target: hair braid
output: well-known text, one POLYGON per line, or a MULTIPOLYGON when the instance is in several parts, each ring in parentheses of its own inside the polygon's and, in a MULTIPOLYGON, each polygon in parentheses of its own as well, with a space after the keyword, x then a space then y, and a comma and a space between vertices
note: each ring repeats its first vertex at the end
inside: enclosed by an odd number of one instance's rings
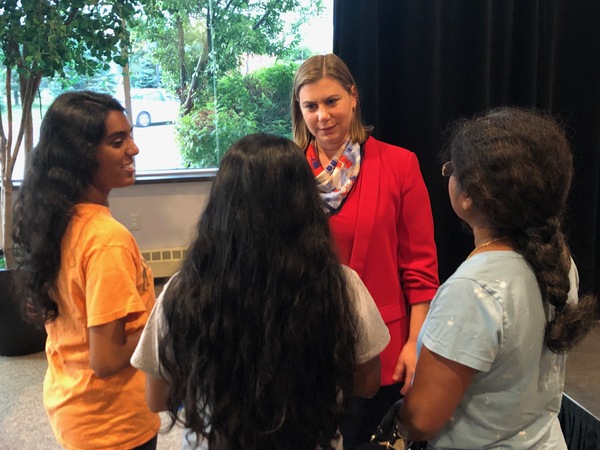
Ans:
POLYGON ((589 313, 595 306, 595 302, 592 296, 585 296, 581 298, 578 305, 567 303, 570 288, 569 277, 571 262, 570 255, 564 234, 560 228, 561 221, 558 217, 554 216, 548 219, 544 225, 527 227, 520 236, 515 237, 517 248, 532 268, 536 276, 543 300, 554 306, 554 313, 550 313, 545 335, 545 344, 552 351, 558 353, 568 351, 581 340, 593 325, 589 313))
POLYGON ((554 306, 546 309, 548 322, 544 339, 546 346, 553 352, 564 352, 573 347, 595 323, 597 311, 593 296, 585 296, 577 303, 567 303, 571 286, 569 276, 572 260, 561 226, 573 173, 571 151, 563 128, 552 116, 515 108, 495 108, 479 118, 457 121, 447 147, 454 166, 454 174, 461 189, 468 193, 477 209, 485 217, 486 225, 496 236, 510 236, 514 243, 515 250, 521 254, 534 272, 544 304, 554 306))
POLYGON ((520 252, 531 266, 536 276, 543 298, 555 307, 557 311, 561 311, 566 303, 570 286, 568 275, 570 267, 570 259, 564 235, 560 228, 560 220, 555 216, 548 219, 542 226, 529 226, 516 236, 516 241, 520 252))

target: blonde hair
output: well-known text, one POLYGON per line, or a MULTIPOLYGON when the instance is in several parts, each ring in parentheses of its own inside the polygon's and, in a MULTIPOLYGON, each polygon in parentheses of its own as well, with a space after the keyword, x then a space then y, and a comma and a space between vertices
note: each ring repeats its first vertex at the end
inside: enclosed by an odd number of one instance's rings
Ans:
POLYGON ((354 110, 349 132, 351 141, 362 144, 366 141, 370 133, 371 127, 367 127, 362 124, 361 118, 359 93, 353 77, 348 68, 341 58, 331 53, 324 55, 316 55, 309 58, 298 68, 293 81, 293 89, 291 101, 291 110, 293 134, 294 141, 304 152, 313 138, 304 120, 299 102, 299 91, 304 85, 314 83, 325 77, 335 80, 351 95, 355 92, 356 98, 356 106, 354 110))

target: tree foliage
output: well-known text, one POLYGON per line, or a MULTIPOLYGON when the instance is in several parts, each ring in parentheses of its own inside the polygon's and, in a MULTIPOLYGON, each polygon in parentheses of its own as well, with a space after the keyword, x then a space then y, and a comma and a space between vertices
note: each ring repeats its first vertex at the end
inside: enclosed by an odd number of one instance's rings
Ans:
POLYGON ((285 60, 296 56, 301 50, 295 52, 301 39, 300 28, 311 17, 321 12, 323 8, 322 0, 311 1, 295 0, 155 0, 145 8, 146 17, 136 24, 134 35, 134 47, 157 43, 154 56, 162 69, 163 82, 179 94, 183 107, 183 115, 177 128, 178 140, 183 161, 189 167, 216 167, 222 154, 239 137, 250 132, 262 131, 291 136, 289 98, 295 65, 285 64, 244 76, 241 72, 243 59, 255 55, 265 55, 285 60))
POLYGON ((12 175, 20 147, 24 147, 27 167, 29 153, 33 144, 32 104, 43 77, 64 76, 71 70, 80 75, 92 76, 100 70, 108 70, 110 61, 126 64, 120 50, 128 45, 129 37, 125 24, 135 13, 135 6, 140 2, 125 0, 0 0, 0 46, 2 50, 1 60, 5 68, 6 127, 0 110, 0 165, 2 173, 2 206, 3 218, 2 237, 8 264, 12 264, 12 241, 10 235, 12 223, 12 175), (18 131, 13 133, 13 121, 15 117, 11 98, 12 78, 15 71, 18 75, 21 110, 18 131))
POLYGON ((290 99, 293 77, 298 65, 294 63, 283 63, 242 76, 238 71, 222 77, 218 83, 218 115, 215 115, 215 103, 210 101, 196 108, 188 115, 182 118, 177 126, 178 140, 183 160, 187 167, 218 167, 222 154, 238 139, 246 134, 260 131, 291 137, 290 99))
POLYGON ((305 54, 297 45, 300 39, 299 27, 323 8, 321 0, 0 0, 0 62, 4 65, 5 85, 0 98, 6 104, 0 104, 0 155, 3 225, 1 238, 10 261, 10 229, 12 225, 12 175, 19 151, 23 146, 26 168, 33 143, 32 104, 42 85, 55 94, 62 89, 84 88, 92 85, 97 90, 112 92, 118 82, 113 63, 129 67, 131 85, 138 87, 162 86, 178 93, 188 117, 183 117, 178 128, 183 157, 189 166, 209 167, 218 165, 222 151, 241 135, 258 130, 289 135, 289 95, 294 68, 289 64, 243 76, 241 72, 243 59, 252 55, 264 55, 281 60, 294 60, 298 54, 305 54), (220 98, 215 99, 215 87, 220 98))
MULTIPOLYGON (((144 57, 161 68, 161 85, 176 93, 182 98, 186 96, 185 87, 189 75, 193 73, 195 61, 190 55, 200 55, 205 49, 206 30, 203 25, 204 21, 195 14, 197 1, 170 0, 149 2, 144 9, 144 15, 130 25, 132 36, 132 55, 144 54, 144 57)), ((132 75, 140 69, 132 59, 131 63, 132 75)))
POLYGON ((210 98, 213 77, 219 78, 240 68, 244 55, 267 55, 279 57, 288 53, 290 48, 296 48, 300 40, 300 28, 309 18, 323 10, 322 0, 308 2, 299 0, 154 0, 145 8, 146 18, 138 23, 136 36, 160 43, 155 55, 163 69, 163 74, 176 89, 184 103, 184 111, 190 112, 195 99, 204 104, 210 98))
POLYGON ((119 74, 115 72, 113 68, 107 69, 102 68, 98 70, 92 75, 80 74, 72 64, 66 64, 63 70, 64 75, 56 75, 52 78, 43 78, 40 88, 44 87, 44 80, 47 89, 53 96, 57 96, 64 91, 73 90, 92 89, 99 92, 107 93, 113 95, 119 82, 119 74))

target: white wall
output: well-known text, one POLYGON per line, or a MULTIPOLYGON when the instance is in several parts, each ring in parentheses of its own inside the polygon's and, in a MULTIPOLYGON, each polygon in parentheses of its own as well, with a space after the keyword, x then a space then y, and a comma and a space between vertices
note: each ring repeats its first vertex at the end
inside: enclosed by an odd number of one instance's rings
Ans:
POLYGON ((212 183, 208 181, 193 182, 168 183, 160 184, 141 184, 119 189, 112 190, 109 199, 110 208, 114 217, 130 229, 131 222, 130 214, 139 214, 139 231, 131 230, 141 250, 159 249, 177 247, 187 247, 193 235, 195 225, 206 204, 212 183))
MULTIPOLYGON (((204 209, 212 184, 209 180, 196 182, 175 182, 160 184, 152 184, 134 185, 129 187, 112 190, 109 199, 109 206, 114 217, 130 229, 131 222, 130 214, 139 214, 139 230, 132 232, 141 250, 147 250, 180 247, 187 247, 193 236, 194 229, 200 214, 204 209)), ((18 193, 13 192, 13 201, 18 193)))

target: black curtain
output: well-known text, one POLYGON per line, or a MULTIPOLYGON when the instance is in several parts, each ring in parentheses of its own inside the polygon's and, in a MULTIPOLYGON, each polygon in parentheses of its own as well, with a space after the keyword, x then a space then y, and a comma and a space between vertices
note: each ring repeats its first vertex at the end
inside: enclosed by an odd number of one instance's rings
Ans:
POLYGON ((566 394, 563 395, 560 412, 558 416, 568 449, 573 450, 600 450, 600 419, 596 418, 592 414, 566 394))
POLYGON ((463 229, 451 209, 447 194, 447 182, 441 178, 439 153, 449 121, 474 114, 495 106, 510 105, 539 108, 560 116, 569 128, 569 136, 575 156, 575 178, 571 193, 566 231, 580 274, 582 291, 598 290, 600 286, 599 186, 600 168, 600 0, 336 0, 334 5, 334 50, 348 65, 356 79, 361 96, 364 122, 375 126, 374 137, 410 149, 418 155, 432 201, 442 282, 452 273, 472 248, 472 238, 463 229))

